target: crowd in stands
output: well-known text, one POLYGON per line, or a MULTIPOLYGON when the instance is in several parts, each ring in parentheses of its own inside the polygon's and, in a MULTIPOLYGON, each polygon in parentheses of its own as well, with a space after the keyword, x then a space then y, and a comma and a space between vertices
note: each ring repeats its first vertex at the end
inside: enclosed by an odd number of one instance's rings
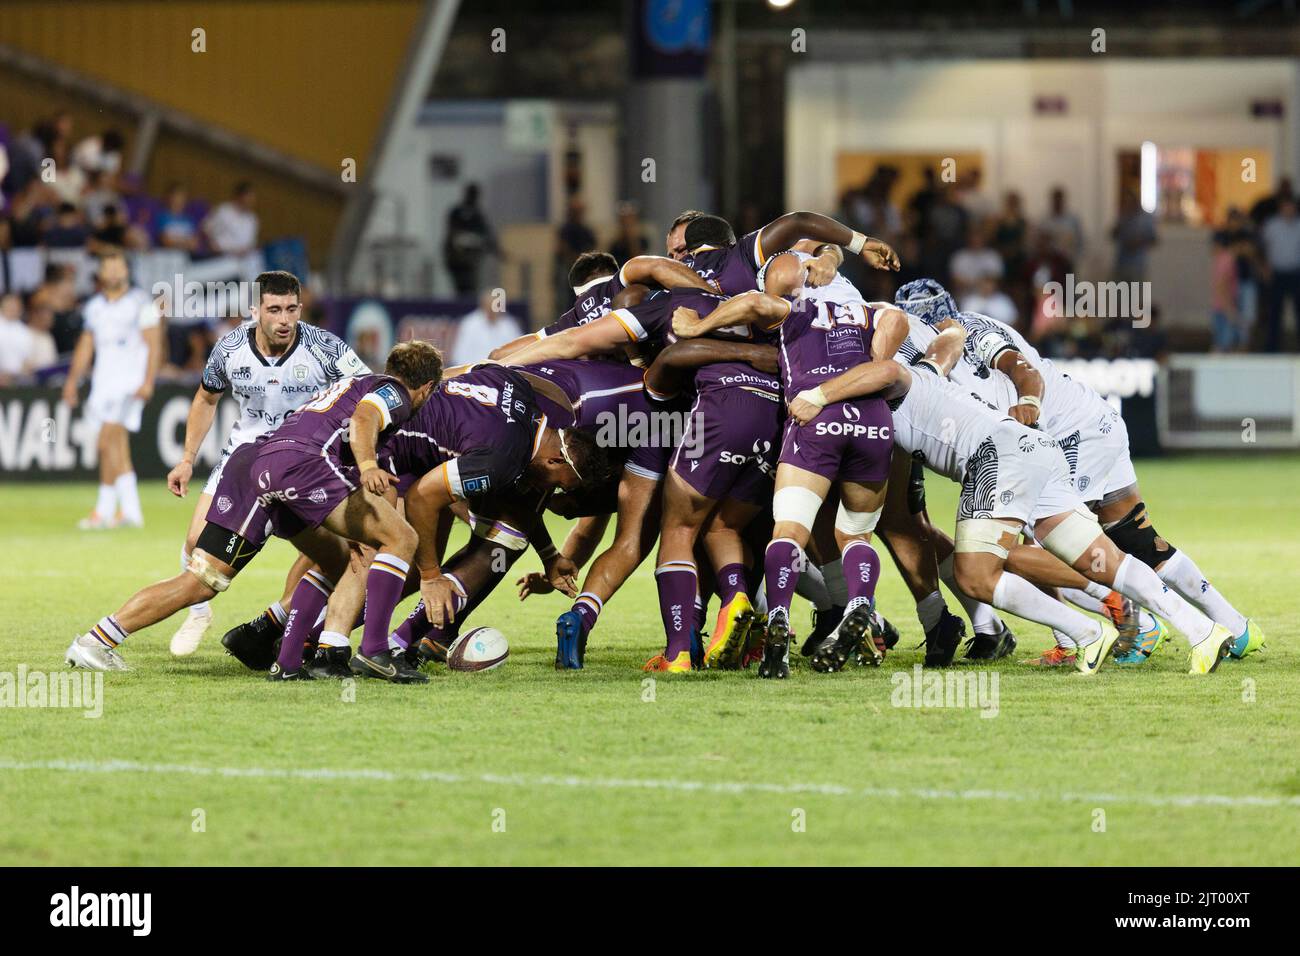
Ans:
MULTIPOLYGON (((119 247, 135 257, 164 250, 181 256, 189 278, 195 274, 190 265, 204 263, 204 280, 248 279, 262 270, 256 190, 247 181, 236 184, 228 200, 212 207, 206 199, 192 196, 184 182, 170 183, 160 197, 146 192, 142 177, 127 169, 124 137, 113 127, 78 139, 71 115, 62 111, 16 134, 0 121, 0 350, 0 385, 28 380, 66 359, 81 332, 80 302, 92 292, 95 255, 119 247)), ((213 342, 234 317, 212 316, 201 322, 176 321, 169 330, 169 371, 180 374, 200 368, 213 342)))

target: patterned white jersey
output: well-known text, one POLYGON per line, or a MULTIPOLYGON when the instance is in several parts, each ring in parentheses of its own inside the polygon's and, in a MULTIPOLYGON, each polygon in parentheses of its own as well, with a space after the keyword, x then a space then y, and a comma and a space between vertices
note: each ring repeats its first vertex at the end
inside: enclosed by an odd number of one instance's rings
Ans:
POLYGON ((1040 373, 1044 386, 1039 426, 1043 431, 1060 438, 1090 424, 1099 417, 1110 417, 1114 411, 1105 400, 1089 386, 1071 378, 1042 356, 1013 328, 999 321, 974 313, 962 312, 956 317, 968 333, 962 365, 968 365, 975 374, 988 382, 993 395, 989 398, 1004 410, 1018 401, 1016 388, 1009 378, 993 370, 994 363, 999 355, 1008 348, 1020 352, 1040 373))
POLYGON ((100 292, 89 299, 83 309, 84 327, 92 335, 94 343, 94 361, 91 379, 91 393, 98 397, 130 395, 140 388, 146 376, 148 361, 148 347, 142 331, 159 326, 159 313, 151 297, 144 289, 130 288, 120 297, 111 301, 100 292))
MULTIPOLYGON (((994 410, 1000 410, 1004 413, 1016 399, 1015 388, 1011 386, 1011 399, 1006 400, 1004 383, 1010 383, 1004 374, 995 371, 980 375, 980 368, 972 364, 965 354, 949 373, 950 380, 968 392, 970 396, 994 410)), ((904 365, 911 365, 920 359, 938 334, 937 330, 914 315, 908 314, 909 330, 908 336, 900 346, 896 355, 897 360, 904 365)), ((889 303, 871 303, 872 307, 885 307, 889 303)))
POLYGON ((224 451, 228 452, 280 426, 288 414, 306 403, 315 392, 343 378, 369 374, 370 370, 347 344, 331 333, 305 323, 298 323, 295 341, 283 355, 276 357, 264 356, 255 342, 256 323, 249 321, 224 336, 214 348, 204 370, 201 385, 205 390, 215 393, 230 391, 240 406, 240 416, 233 427, 224 451))

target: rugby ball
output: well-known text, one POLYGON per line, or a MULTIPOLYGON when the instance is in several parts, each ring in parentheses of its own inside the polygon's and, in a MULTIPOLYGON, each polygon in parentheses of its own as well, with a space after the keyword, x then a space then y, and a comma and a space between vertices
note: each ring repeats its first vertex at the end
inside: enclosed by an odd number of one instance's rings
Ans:
POLYGON ((509 653, 508 643, 504 635, 497 629, 490 627, 476 627, 456 639, 448 650, 447 661, 449 669, 456 671, 472 672, 489 670, 497 667, 504 663, 509 653))

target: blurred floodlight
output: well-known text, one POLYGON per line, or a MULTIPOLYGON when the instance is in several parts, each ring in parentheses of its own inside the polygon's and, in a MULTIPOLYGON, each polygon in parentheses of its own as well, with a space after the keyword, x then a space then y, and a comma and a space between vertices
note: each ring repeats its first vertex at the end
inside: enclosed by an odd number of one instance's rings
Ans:
POLYGON ((776 10, 783 10, 793 5, 794 0, 767 0, 768 6, 776 10))
POLYGON ((1148 213, 1154 213, 1157 205, 1157 147, 1152 141, 1146 141, 1142 143, 1140 155, 1140 202, 1144 211, 1148 213))

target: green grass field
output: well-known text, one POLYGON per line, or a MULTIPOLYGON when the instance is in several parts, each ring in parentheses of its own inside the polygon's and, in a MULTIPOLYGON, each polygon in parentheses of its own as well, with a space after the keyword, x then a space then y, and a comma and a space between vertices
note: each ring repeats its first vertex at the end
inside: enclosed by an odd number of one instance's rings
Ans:
MULTIPOLYGON (((1294 639, 1300 559, 1300 458, 1235 458, 1140 463, 1144 491, 1159 531, 1190 552, 1225 594, 1267 630, 1269 649, 1199 680, 1185 674, 1186 645, 1176 639, 1140 669, 1107 668, 1093 681, 1021 666, 1017 661, 1050 645, 1047 630, 1020 622, 1017 659, 998 665, 998 714, 990 720, 974 708, 893 707, 893 674, 919 663, 919 627, 901 582, 888 564, 878 600, 904 636, 883 667, 816 676, 800 660, 787 683, 759 681, 753 672, 661 676, 649 685, 638 667, 662 643, 650 561, 607 608, 581 673, 553 671, 553 619, 568 603, 556 594, 519 603, 513 589, 500 589, 473 619, 500 627, 513 642, 506 667, 479 676, 439 672, 422 688, 357 682, 353 701, 339 682, 271 686, 222 653, 218 635, 278 597, 290 549, 276 541, 216 603, 217 625, 195 657, 173 660, 166 643, 180 617, 133 636, 122 648, 134 671, 105 676, 102 718, 70 709, 0 708, 0 862, 8 864, 413 864, 1088 864, 1092 865, 1295 864, 1300 856, 1300 652, 1294 639)), ((152 481, 144 491, 148 528, 99 534, 74 530, 94 498, 88 486, 0 485, 4 548, 0 555, 0 671, 60 669, 66 644, 141 585, 172 574, 190 508, 152 481)), ((951 516, 956 486, 930 478, 931 515, 951 516)))

